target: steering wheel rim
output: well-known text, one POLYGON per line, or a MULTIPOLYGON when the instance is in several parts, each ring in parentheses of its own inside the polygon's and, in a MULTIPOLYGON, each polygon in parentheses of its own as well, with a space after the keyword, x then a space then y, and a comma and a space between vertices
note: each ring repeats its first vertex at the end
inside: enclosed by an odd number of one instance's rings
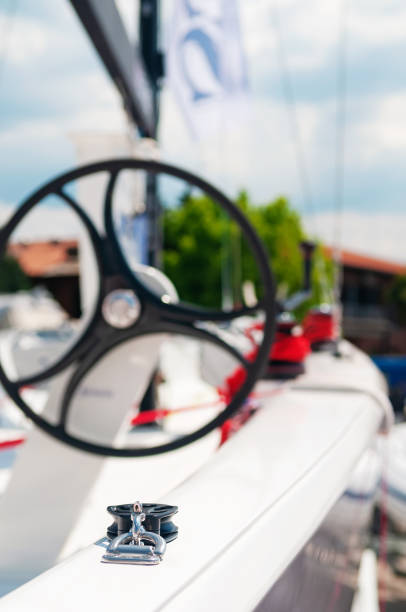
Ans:
POLYGON ((80 333, 67 352, 42 373, 16 380, 10 380, 0 359, 0 382, 21 410, 40 428, 60 440, 82 450, 102 455, 121 457, 146 456, 174 450, 201 438, 223 423, 235 413, 249 394, 266 364, 273 335, 276 310, 274 282, 265 251, 255 232, 243 214, 223 193, 200 177, 177 167, 151 160, 122 158, 92 163, 61 174, 32 193, 21 205, 0 232, 0 256, 4 256, 10 236, 19 224, 32 209, 50 195, 57 195, 77 214, 84 225, 95 254, 99 276, 99 286, 92 314, 85 329, 80 333), (213 419, 195 431, 167 443, 149 447, 118 447, 95 444, 71 435, 66 430, 66 418, 55 425, 43 418, 30 407, 21 396, 20 387, 40 382, 60 373, 72 364, 78 363, 65 388, 66 392, 61 412, 71 400, 83 377, 117 346, 129 340, 161 331, 178 333, 201 338, 221 345, 235 356, 246 369, 246 378, 238 391, 224 409, 213 419), (156 176, 162 174, 183 180, 200 189, 224 209, 239 226, 253 253, 260 275, 263 291, 263 297, 254 308, 233 309, 229 311, 198 308, 184 304, 165 303, 139 279, 128 263, 120 246, 113 220, 112 202, 117 179, 123 170, 143 170, 156 176), (223 341, 219 341, 216 336, 195 325, 204 321, 227 321, 260 310, 265 313, 263 337, 255 359, 249 362, 223 341), (107 172, 109 176, 104 201, 104 231, 113 257, 106 262, 106 255, 103 248, 103 238, 77 200, 64 191, 64 187, 73 181, 101 172, 107 172), (102 302, 109 293, 106 280, 112 275, 111 270, 118 272, 138 298, 141 305, 141 317, 126 330, 117 330, 106 323, 102 313, 102 302), (97 331, 101 326, 105 329, 109 331, 106 347, 97 341, 97 331), (93 365, 84 367, 86 353, 94 357, 93 365))

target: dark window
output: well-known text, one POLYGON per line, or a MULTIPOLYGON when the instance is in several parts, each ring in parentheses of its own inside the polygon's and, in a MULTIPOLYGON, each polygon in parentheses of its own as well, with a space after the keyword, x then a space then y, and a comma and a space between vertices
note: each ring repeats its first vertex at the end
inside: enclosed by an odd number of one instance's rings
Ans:
POLYGON ((66 253, 69 258, 77 258, 78 256, 78 247, 76 246, 71 246, 66 249, 66 253))

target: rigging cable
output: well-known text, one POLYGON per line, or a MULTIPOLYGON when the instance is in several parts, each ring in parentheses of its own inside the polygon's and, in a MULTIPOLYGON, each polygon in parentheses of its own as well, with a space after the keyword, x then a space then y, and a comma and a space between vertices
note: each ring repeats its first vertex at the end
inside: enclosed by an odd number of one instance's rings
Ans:
POLYGON ((313 218, 314 224, 314 213, 312 192, 310 182, 298 118, 297 113, 297 105, 291 78, 287 63, 284 41, 279 16, 279 10, 278 1, 274 0, 271 10, 272 19, 277 41, 277 61, 279 66, 282 88, 290 126, 291 134, 294 145, 296 156, 296 161, 301 187, 304 204, 313 218))
POLYGON ((336 303, 340 303, 340 295, 342 279, 342 218, 344 197, 345 175, 346 124, 347 114, 348 57, 348 32, 349 10, 349 0, 339 0, 338 37, 336 96, 337 103, 336 112, 336 141, 335 145, 334 182, 335 196, 334 200, 335 218, 333 241, 333 260, 335 264, 334 291, 336 303))

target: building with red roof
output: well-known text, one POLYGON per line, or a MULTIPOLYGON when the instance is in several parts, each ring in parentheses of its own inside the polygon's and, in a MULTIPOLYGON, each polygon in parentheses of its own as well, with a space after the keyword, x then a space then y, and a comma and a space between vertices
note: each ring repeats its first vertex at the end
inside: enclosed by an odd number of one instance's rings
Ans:
POLYGON ((79 274, 78 240, 52 240, 50 241, 24 242, 12 243, 8 245, 8 254, 15 258, 26 275, 31 280, 33 285, 41 285, 47 288, 68 314, 73 317, 78 317, 80 313, 79 274))
MULTIPOLYGON (((344 249, 341 253, 342 271, 342 283, 341 298, 343 309, 343 332, 346 337, 368 352, 377 352, 382 353, 399 351, 404 352, 406 344, 405 330, 399 328, 393 318, 391 310, 386 301, 386 293, 396 275, 406 275, 406 266, 398 263, 349 251, 344 249)), ((327 246, 325 250, 328 255, 333 256, 333 249, 327 246)))

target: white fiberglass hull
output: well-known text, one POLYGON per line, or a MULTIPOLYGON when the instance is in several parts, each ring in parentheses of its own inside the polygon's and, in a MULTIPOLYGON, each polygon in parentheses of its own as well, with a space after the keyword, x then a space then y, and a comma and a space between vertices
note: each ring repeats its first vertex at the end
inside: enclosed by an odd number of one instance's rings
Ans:
MULTIPOLYGON (((2 611, 17 611, 38 609, 53 611, 93 608, 99 611, 134 605, 140 610, 252 610, 278 581, 344 491, 359 458, 370 445, 383 421, 390 416, 381 381, 374 368, 360 353, 346 344, 347 356, 341 360, 329 355, 311 355, 308 360, 308 374, 264 401, 262 408, 239 432, 216 453, 208 452, 210 457, 203 467, 198 462, 188 470, 189 478, 182 484, 167 481, 177 461, 188 461, 188 457, 175 454, 142 460, 148 486, 137 484, 137 478, 128 478, 127 489, 121 488, 122 498, 113 487, 103 488, 104 505, 130 502, 139 497, 143 501, 160 501, 180 506, 176 521, 179 528, 179 539, 169 544, 163 562, 155 567, 100 564, 103 548, 100 543, 91 545, 3 599, 2 611), (151 470, 155 461, 162 461, 161 476, 151 470)), ((102 536, 101 520, 105 509, 89 498, 87 515, 88 532, 82 525, 79 538, 77 525, 70 536, 74 539, 93 536, 94 518, 102 536)), ((275 387, 273 382, 262 382, 256 389, 264 393, 275 387)), ((18 546, 27 548, 19 551, 20 557, 30 553, 30 544, 22 541, 18 546)), ((104 526, 109 522, 106 512, 104 526)))
POLYGON ((392 526, 395 530, 404 534, 406 533, 406 423, 401 423, 394 426, 388 436, 380 440, 380 448, 383 466, 382 471, 382 483, 380 489, 380 495, 379 504, 381 511, 387 513, 392 526))

